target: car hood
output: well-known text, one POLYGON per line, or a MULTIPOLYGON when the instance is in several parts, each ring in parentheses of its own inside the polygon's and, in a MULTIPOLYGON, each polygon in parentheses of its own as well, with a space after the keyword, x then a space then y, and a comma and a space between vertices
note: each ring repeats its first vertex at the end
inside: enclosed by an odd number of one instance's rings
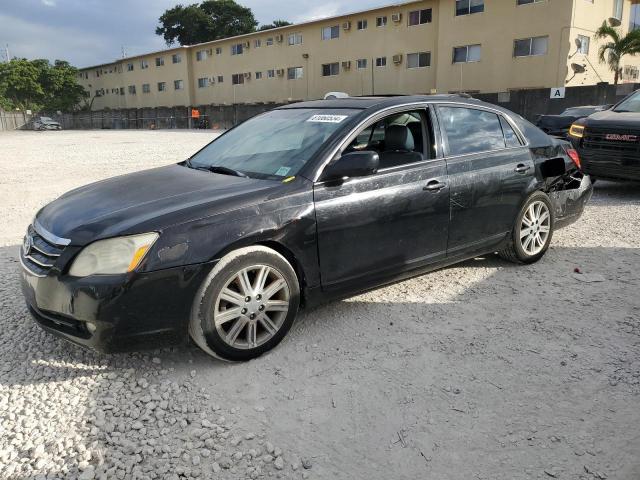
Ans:
POLYGON ((584 125, 598 127, 609 127, 632 128, 636 129, 640 127, 640 113, 628 112, 616 112, 608 109, 607 111, 597 112, 582 120, 584 125))
POLYGON ((37 216, 38 223, 45 229, 57 236, 71 240, 71 244, 81 246, 93 240, 114 236, 161 230, 169 226, 231 210, 263 200, 273 191, 282 185, 280 182, 236 177, 205 172, 177 165, 173 165, 116 177, 88 185, 68 192, 41 209, 37 216))

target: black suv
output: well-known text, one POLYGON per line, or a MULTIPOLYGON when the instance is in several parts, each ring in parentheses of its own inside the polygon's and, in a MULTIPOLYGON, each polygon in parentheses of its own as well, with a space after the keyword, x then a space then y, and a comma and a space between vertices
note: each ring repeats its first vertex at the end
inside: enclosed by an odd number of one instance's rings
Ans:
POLYGON ((640 90, 633 93, 609 110, 595 113, 588 117, 577 120, 570 128, 569 138, 579 153, 583 171, 593 177, 617 180, 640 180, 640 90))

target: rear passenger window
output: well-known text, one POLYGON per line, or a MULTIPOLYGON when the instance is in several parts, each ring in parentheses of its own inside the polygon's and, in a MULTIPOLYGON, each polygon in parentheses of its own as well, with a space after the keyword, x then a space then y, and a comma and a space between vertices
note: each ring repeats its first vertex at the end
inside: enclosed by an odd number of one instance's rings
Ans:
POLYGON ((448 140, 449 150, 450 155, 468 154, 496 150, 505 148, 505 140, 498 115, 486 111, 462 107, 439 107, 442 126, 448 140))
POLYGON ((507 148, 522 146, 519 138, 511 126, 506 120, 506 119, 500 116, 500 120, 504 135, 507 148))

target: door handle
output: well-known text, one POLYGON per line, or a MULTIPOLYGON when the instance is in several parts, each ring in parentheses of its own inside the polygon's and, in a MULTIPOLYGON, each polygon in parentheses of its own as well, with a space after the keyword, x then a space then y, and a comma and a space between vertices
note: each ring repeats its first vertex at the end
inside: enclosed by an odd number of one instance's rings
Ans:
POLYGON ((522 164, 518 164, 514 171, 518 173, 525 173, 530 170, 531 167, 527 165, 522 164))
POLYGON ((432 180, 424 187, 423 188, 424 191, 427 191, 436 193, 445 188, 446 184, 437 180, 432 180))

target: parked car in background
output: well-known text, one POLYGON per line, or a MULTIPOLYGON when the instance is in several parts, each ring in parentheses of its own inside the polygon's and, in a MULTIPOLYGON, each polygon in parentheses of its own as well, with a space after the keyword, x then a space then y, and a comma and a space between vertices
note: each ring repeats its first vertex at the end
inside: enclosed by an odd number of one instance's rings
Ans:
POLYGON ((460 96, 426 96, 347 98, 290 104, 255 117, 224 133, 184 162, 109 179, 70 191, 39 210, 28 230, 20 253, 22 288, 30 312, 42 328, 83 346, 106 352, 130 350, 181 342, 189 336, 208 354, 230 360, 250 360, 275 347, 288 332, 300 308, 350 295, 495 251, 512 262, 526 264, 539 260, 549 248, 554 231, 578 220, 592 192, 591 180, 579 171, 579 159, 569 143, 551 138, 522 118, 500 107, 460 96))
POLYGON ((46 130, 61 130, 62 128, 61 124, 49 117, 37 117, 33 121, 33 129, 41 131, 46 130))
POLYGON ((576 120, 570 128, 569 139, 579 153, 581 159, 583 171, 597 178, 617 180, 631 180, 640 181, 640 90, 639 89, 608 110, 595 113, 587 117, 576 120))
POLYGON ((574 122, 580 118, 586 117, 596 112, 607 110, 612 105, 602 105, 600 106, 581 106, 568 108, 558 115, 541 115, 537 117, 536 125, 547 134, 565 139, 570 127, 574 122))

